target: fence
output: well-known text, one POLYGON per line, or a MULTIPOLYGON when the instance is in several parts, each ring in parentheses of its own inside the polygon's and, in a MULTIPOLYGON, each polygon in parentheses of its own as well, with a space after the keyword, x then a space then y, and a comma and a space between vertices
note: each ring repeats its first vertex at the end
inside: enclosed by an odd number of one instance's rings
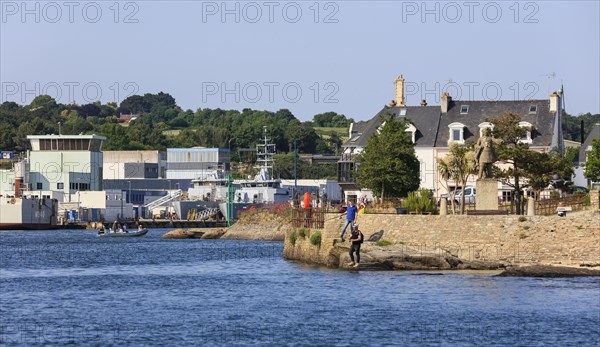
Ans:
POLYGON ((321 208, 311 208, 307 209, 301 208, 293 208, 292 213, 292 225, 297 228, 303 227, 313 229, 324 229, 325 215, 328 210, 321 208))
POLYGON ((535 202, 535 215, 548 215, 555 214, 557 209, 559 206, 570 207, 573 211, 577 211, 582 210, 586 207, 590 205, 590 196, 586 194, 577 194, 561 198, 539 200, 535 202))

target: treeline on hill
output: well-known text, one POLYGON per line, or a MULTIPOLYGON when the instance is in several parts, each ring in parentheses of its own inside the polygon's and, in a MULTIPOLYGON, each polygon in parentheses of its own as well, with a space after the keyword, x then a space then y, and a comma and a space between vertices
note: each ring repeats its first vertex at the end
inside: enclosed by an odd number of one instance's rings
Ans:
MULTIPOLYGON (((24 151, 30 146, 25 136, 33 134, 58 134, 60 125, 61 134, 95 134, 107 136, 104 150, 142 150, 151 149, 164 150, 169 147, 193 147, 197 146, 231 148, 235 160, 245 159, 237 157, 237 148, 253 148, 262 137, 262 126, 268 126, 268 135, 279 153, 289 153, 296 141, 298 153, 330 153, 339 152, 349 125, 353 120, 334 112, 314 115, 312 121, 301 122, 286 108, 275 112, 249 109, 237 110, 207 109, 183 110, 171 95, 161 92, 156 94, 134 95, 127 98, 118 105, 110 102, 105 104, 99 102, 82 105, 72 104, 61 104, 48 95, 37 96, 29 105, 19 105, 13 102, 5 102, 0 105, 0 149, 4 151, 24 151), (137 119, 128 123, 120 123, 119 118, 129 114, 138 115, 137 119)), ((600 115, 587 113, 576 117, 566 114, 563 123, 566 138, 578 141, 580 137, 580 121, 584 121, 585 137, 596 123, 600 123, 600 115)), ((284 168, 282 179, 290 170, 284 168)), ((303 172, 312 171, 304 168, 303 172)))
MULTIPOLYGON (((254 148, 263 137, 263 126, 267 126, 269 139, 276 144, 277 153, 287 153, 293 150, 293 143, 296 142, 298 153, 334 153, 340 149, 349 125, 353 120, 334 112, 315 115, 314 122, 300 122, 287 108, 275 112, 247 109, 242 110, 200 109, 194 111, 181 109, 171 95, 161 92, 157 94, 134 95, 123 100, 120 105, 113 103, 102 104, 98 102, 84 105, 58 103, 48 95, 37 96, 29 105, 22 106, 12 102, 5 102, 0 105, 0 151, 23 151, 30 148, 26 135, 53 134, 65 134, 95 134, 107 136, 103 150, 164 150, 168 148, 204 146, 209 147, 231 148, 234 161, 249 159, 243 156, 239 158, 237 148, 254 148), (137 115, 137 119, 127 123, 120 122, 119 118, 125 118, 129 115, 137 115)), ((299 178, 319 178, 335 176, 335 168, 321 165, 313 169, 299 163, 299 178)), ((281 157, 283 165, 278 165, 276 174, 282 178, 291 178, 288 164, 294 156, 290 155, 281 157)))
POLYGON ((347 128, 352 120, 334 112, 330 112, 313 116, 316 122, 300 122, 287 108, 275 112, 247 109, 241 111, 235 110, 210 109, 184 110, 179 107, 172 96, 162 92, 157 94, 133 95, 122 101, 120 105, 113 103, 102 104, 98 102, 84 105, 68 104, 60 104, 48 95, 37 96, 29 105, 22 106, 12 102, 6 102, 0 105, 0 146, 2 150, 22 151, 29 147, 26 135, 59 133, 59 126, 62 134, 95 134, 107 136, 107 140, 104 146, 105 150, 133 150, 156 149, 163 150, 169 147, 192 147, 197 146, 231 148, 235 154, 237 148, 253 148, 263 135, 263 126, 268 126, 268 135, 276 146, 278 152, 289 152, 296 140, 299 153, 332 153, 342 145, 344 131, 320 129, 314 127, 330 127, 347 128), (125 124, 119 122, 118 118, 129 114, 138 115, 137 119, 125 124))

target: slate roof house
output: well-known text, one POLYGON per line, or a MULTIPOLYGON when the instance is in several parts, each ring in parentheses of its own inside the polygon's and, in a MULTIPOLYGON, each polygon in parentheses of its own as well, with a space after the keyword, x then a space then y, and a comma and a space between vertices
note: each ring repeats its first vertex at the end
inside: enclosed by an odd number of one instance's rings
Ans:
POLYGON ((574 185, 583 186, 588 186, 592 184, 598 182, 591 182, 583 176, 585 169, 585 164, 587 161, 588 152, 592 151, 592 142, 596 139, 600 139, 600 124, 595 124, 593 128, 588 136, 582 144, 578 154, 575 160, 575 173, 573 181, 574 185))
POLYGON ((360 164, 354 160, 362 151, 369 139, 381 125, 381 117, 388 112, 409 120, 413 124, 405 130, 411 133, 415 147, 416 154, 421 164, 421 187, 431 189, 436 197, 445 192, 438 181, 436 158, 444 157, 448 152, 450 142, 456 142, 461 144, 468 140, 477 141, 484 128, 494 128, 487 120, 501 116, 508 112, 516 113, 522 117, 521 126, 533 129, 523 141, 528 143, 531 149, 545 152, 557 147, 561 152, 564 148, 561 124, 562 113, 561 100, 561 91, 551 94, 548 100, 491 101, 453 100, 449 93, 444 93, 441 97, 439 106, 428 106, 424 99, 419 106, 406 106, 404 100, 404 78, 401 76, 396 79, 396 97, 389 106, 384 106, 370 121, 354 123, 349 127, 349 139, 344 145, 341 159, 338 163, 338 181, 344 192, 346 199, 351 199, 364 195, 371 196, 370 191, 362 190, 356 184, 353 173, 360 164))

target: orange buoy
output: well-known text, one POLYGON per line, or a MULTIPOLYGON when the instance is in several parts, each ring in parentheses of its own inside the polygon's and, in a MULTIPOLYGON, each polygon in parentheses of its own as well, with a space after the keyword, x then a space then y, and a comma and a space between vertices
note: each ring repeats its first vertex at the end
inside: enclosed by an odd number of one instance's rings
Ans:
POLYGON ((311 196, 312 195, 308 192, 305 192, 304 197, 304 208, 310 208, 311 206, 310 202, 311 196))

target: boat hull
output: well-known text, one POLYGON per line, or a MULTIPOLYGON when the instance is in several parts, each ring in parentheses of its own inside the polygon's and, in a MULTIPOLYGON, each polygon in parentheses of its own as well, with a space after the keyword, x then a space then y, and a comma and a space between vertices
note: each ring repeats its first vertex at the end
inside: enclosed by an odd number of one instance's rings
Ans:
POLYGON ((142 229, 144 230, 134 232, 134 233, 100 233, 96 236, 101 237, 137 237, 144 236, 148 231, 148 229, 142 229))
POLYGON ((57 229, 58 227, 57 225, 53 225, 48 223, 47 224, 19 223, 0 223, 0 230, 38 230, 57 229))
POLYGON ((41 199, 33 198, 7 197, 8 196, 0 197, 0 230, 30 230, 53 229, 58 228, 56 220, 58 205, 57 201, 46 198, 41 199))

